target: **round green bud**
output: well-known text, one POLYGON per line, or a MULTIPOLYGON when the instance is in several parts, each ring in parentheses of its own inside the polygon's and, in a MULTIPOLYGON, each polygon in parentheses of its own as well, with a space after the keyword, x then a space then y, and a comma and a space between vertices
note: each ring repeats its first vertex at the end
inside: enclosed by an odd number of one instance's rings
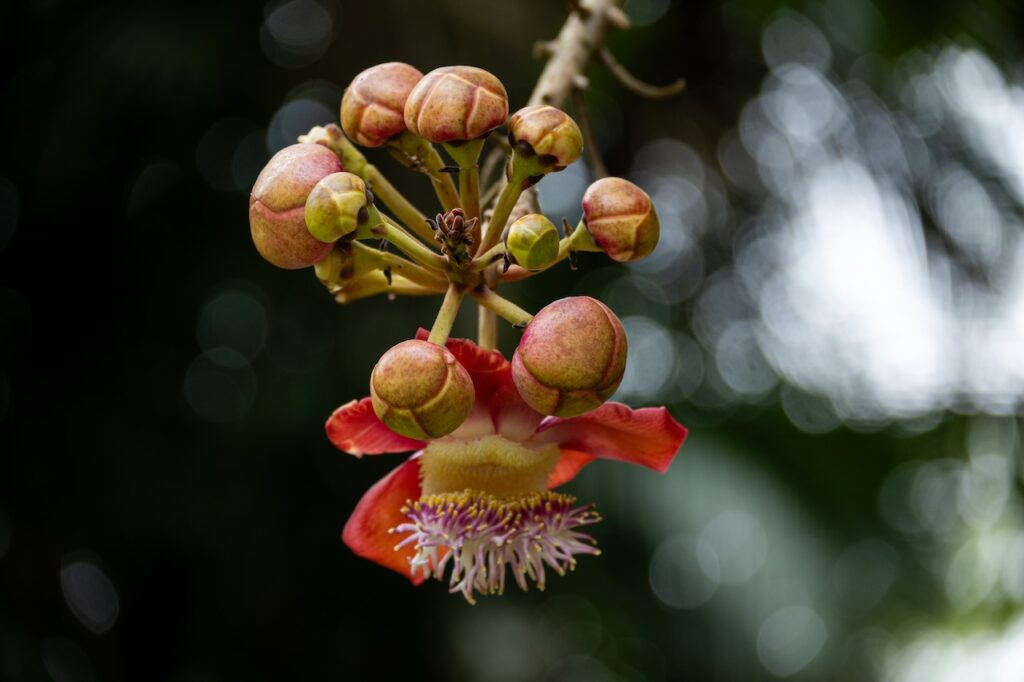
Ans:
POLYGON ((368 218, 366 186, 362 179, 352 173, 340 172, 326 176, 318 182, 311 192, 305 204, 305 220, 309 233, 320 242, 331 243, 354 232, 359 225, 368 218))
POLYGON ((373 408, 378 418, 394 432, 415 439, 424 440, 442 437, 452 432, 464 422, 474 404, 475 394, 472 380, 468 372, 446 348, 425 340, 407 340, 389 349, 380 359, 372 372, 370 384, 373 408))
POLYGON ((517 151, 535 154, 543 167, 553 166, 554 171, 560 170, 577 160, 583 149, 583 136, 576 122, 564 111, 549 105, 534 105, 522 109, 513 114, 509 122, 509 137, 517 151))
POLYGON ((368 68, 355 77, 343 95, 340 115, 342 127, 346 135, 357 144, 368 147, 379 147, 406 130, 404 115, 406 102, 415 85, 422 79, 423 74, 413 66, 399 62, 389 62, 368 68))
POLYGON ((314 239, 307 229, 305 219, 305 203, 314 186, 327 175, 341 171, 342 164, 331 150, 318 144, 295 144, 281 150, 274 155, 260 173, 251 192, 249 204, 249 217, 252 239, 259 253, 268 261, 281 268, 294 269, 308 267, 324 258, 331 249, 330 245, 314 239))
POLYGON ((627 339, 621 322, 607 306, 593 298, 582 296, 560 299, 543 308, 527 326, 512 361, 512 375, 517 389, 527 404, 542 414, 568 417, 582 414, 598 407, 615 392, 624 374, 627 352, 627 339))
POLYGON ((477 139, 505 123, 508 113, 508 98, 504 87, 498 78, 485 70, 469 66, 450 66, 436 69, 425 75, 415 86, 406 101, 404 112, 405 125, 413 133, 434 143, 450 143, 477 139))
POLYGON ((644 258, 652 252, 658 243, 660 232, 659 220, 650 197, 636 185, 622 178, 608 177, 592 183, 585 192, 582 202, 584 224, 596 244, 612 259, 621 262, 634 261, 644 258))
POLYGON ((538 214, 527 214, 513 222, 506 230, 505 243, 506 251, 515 263, 528 270, 535 271, 544 269, 554 264, 558 257, 559 247, 559 236, 556 228, 545 216, 538 214))

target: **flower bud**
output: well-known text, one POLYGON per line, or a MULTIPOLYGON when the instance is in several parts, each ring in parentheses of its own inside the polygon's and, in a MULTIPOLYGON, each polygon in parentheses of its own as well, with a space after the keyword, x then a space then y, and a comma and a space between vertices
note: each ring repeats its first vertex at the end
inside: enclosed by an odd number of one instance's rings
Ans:
POLYGON ((555 170, 560 170, 578 159, 583 149, 583 137, 578 125, 566 112, 549 105, 534 105, 522 109, 513 114, 509 122, 509 134, 512 144, 521 152, 527 144, 526 151, 537 155, 542 166, 555 166, 555 170))
POLYGON ((404 112, 405 125, 411 132, 434 143, 444 143, 474 140, 481 137, 504 123, 508 115, 508 99, 504 86, 494 75, 482 69, 468 66, 451 66, 436 69, 423 77, 408 96, 404 112))
POLYGON ((440 437, 452 432, 464 422, 471 409, 476 395, 469 373, 446 348, 425 340, 409 340, 400 343, 387 351, 378 362, 371 375, 371 393, 373 408, 379 419, 393 431, 410 438, 423 440, 440 437))
POLYGON ((505 240, 506 251, 515 263, 528 270, 536 271, 549 267, 557 260, 559 249, 559 236, 556 228, 545 216, 538 214, 527 214, 513 222, 507 229, 505 240))
POLYGON ((650 254, 656 246, 660 235, 659 220, 649 196, 634 184, 622 178, 608 177, 592 183, 585 192, 582 202, 585 226, 596 244, 612 259, 621 262, 640 260, 650 254))
POLYGON ((406 101, 410 93, 424 75, 413 66, 399 62, 390 62, 371 67, 358 74, 345 91, 341 104, 341 123, 346 135, 357 144, 368 147, 379 147, 406 130, 404 115, 406 101))
POLYGON ((365 183, 357 176, 351 173, 339 172, 326 176, 318 182, 311 192, 305 204, 305 220, 309 233, 320 242, 331 243, 355 231, 359 224, 368 218, 368 201, 365 183))
POLYGON ((369 273, 385 268, 386 264, 382 255, 377 249, 366 246, 357 241, 345 241, 338 243, 335 247, 325 258, 314 265, 314 270, 317 277, 330 292, 335 294, 348 286, 355 280, 369 273))
POLYGON ((622 324, 612 311, 596 299, 583 296, 560 299, 543 308, 527 326, 512 361, 512 375, 519 393, 530 406, 542 414, 566 417, 582 414, 599 406, 615 392, 624 374, 627 352, 627 340, 622 324))
POLYGON ((294 269, 307 267, 322 259, 332 247, 315 239, 306 228, 304 205, 312 189, 325 176, 342 170, 342 165, 335 154, 325 147, 317 144, 295 144, 283 149, 273 156, 257 178, 250 196, 249 217, 252 238, 258 251, 266 260, 281 268, 294 269))

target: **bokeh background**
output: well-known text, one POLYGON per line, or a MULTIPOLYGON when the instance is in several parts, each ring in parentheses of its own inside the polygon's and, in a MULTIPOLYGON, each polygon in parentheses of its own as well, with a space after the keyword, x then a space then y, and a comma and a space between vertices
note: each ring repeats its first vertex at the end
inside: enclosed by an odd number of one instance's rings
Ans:
MULTIPOLYGON (((602 297, 623 319, 632 340, 628 370, 618 398, 633 405, 666 404, 692 435, 666 476, 605 462, 589 467, 567 490, 598 505, 606 519, 595 531, 605 553, 540 593, 512 593, 469 606, 434 582, 413 590, 403 578, 353 556, 339 541, 341 526, 363 492, 399 458, 351 458, 328 445, 321 424, 336 405, 366 394, 368 374, 380 352, 433 321, 433 302, 376 298, 340 308, 308 271, 280 271, 261 261, 248 240, 246 193, 267 157, 313 125, 335 121, 342 88, 358 71, 377 62, 403 59, 425 70, 452 63, 478 64, 503 78, 514 107, 524 102, 542 65, 531 58, 533 42, 555 36, 567 9, 559 2, 276 0, 266 3, 77 3, 47 0, 0 5, 0 161, 0 678, 13 681, 313 679, 588 680, 1024 681, 1024 505, 1019 418, 1024 392, 1024 57, 1019 2, 947 0, 921 4, 852 0, 628 1, 636 27, 609 38, 619 59, 652 83, 686 77, 688 91, 666 103, 639 99, 594 66, 589 104, 606 164, 651 192, 662 218, 662 244, 646 262, 619 267, 594 254, 506 292, 530 310, 571 292, 602 297)), ((589 173, 582 161, 540 185, 543 211, 575 222, 589 173)), ((381 154, 370 157, 423 207, 432 206, 427 184, 381 154)), ((474 317, 467 308, 455 332, 471 335, 474 317)), ((512 350, 517 332, 503 325, 502 347, 512 350)))

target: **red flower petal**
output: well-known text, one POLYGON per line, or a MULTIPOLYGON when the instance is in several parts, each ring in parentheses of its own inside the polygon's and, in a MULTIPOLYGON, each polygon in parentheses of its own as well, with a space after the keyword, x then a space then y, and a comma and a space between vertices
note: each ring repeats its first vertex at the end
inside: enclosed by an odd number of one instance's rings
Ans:
POLYGON ((548 484, 548 488, 552 489, 561 485, 569 481, 575 477, 581 469, 595 459, 594 455, 584 452, 567 449, 560 450, 560 457, 549 477, 548 484))
POLYGON ((418 459, 411 458, 380 480, 366 492, 347 521, 342 534, 343 541, 357 555, 378 563, 404 575, 417 585, 424 581, 420 573, 413 577, 409 563, 415 551, 413 546, 407 546, 398 551, 394 549, 402 537, 387 532, 407 520, 400 510, 407 500, 417 500, 421 494, 418 459))
MULTIPOLYGON (((447 348, 472 376, 479 401, 482 394, 485 399, 489 401, 489 396, 502 385, 511 382, 510 373, 510 364, 499 351, 480 348, 473 342, 467 339, 449 338, 446 344, 447 348)), ((428 339, 430 333, 421 327, 417 333, 416 338, 422 340, 428 339)))
MULTIPOLYGON (((485 405, 494 425, 492 432, 501 434, 513 440, 524 441, 533 434, 543 417, 524 402, 515 387, 511 374, 511 364, 499 351, 483 349, 470 340, 451 338, 445 343, 448 349, 467 370, 473 378, 477 408, 485 405)), ((419 329, 417 339, 427 339, 430 335, 426 329, 419 329)))
POLYGON ((542 423, 532 441, 539 443, 558 443, 562 448, 645 466, 662 473, 666 471, 687 435, 685 427, 675 421, 664 407, 633 410, 620 403, 609 402, 588 413, 572 418, 549 418, 542 423))
POLYGON ((508 383, 500 387, 491 397, 491 408, 496 432, 508 439, 521 442, 531 438, 545 417, 525 403, 511 379, 510 372, 508 383))
POLYGON ((379 420, 373 410, 371 398, 367 397, 357 401, 352 401, 336 409, 326 423, 326 432, 329 439, 340 450, 356 455, 406 452, 423 448, 425 443, 396 434, 379 420))

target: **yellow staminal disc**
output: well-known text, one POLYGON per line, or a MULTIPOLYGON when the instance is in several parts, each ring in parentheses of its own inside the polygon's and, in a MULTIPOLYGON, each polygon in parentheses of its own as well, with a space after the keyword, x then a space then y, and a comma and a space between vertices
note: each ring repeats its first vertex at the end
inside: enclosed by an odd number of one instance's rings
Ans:
POLYGON ((427 496, 454 491, 470 490, 481 491, 497 497, 517 496, 546 490, 548 478, 559 458, 559 448, 553 444, 534 449, 495 434, 474 440, 443 440, 431 442, 426 448, 420 461, 423 483, 423 495, 427 496))

